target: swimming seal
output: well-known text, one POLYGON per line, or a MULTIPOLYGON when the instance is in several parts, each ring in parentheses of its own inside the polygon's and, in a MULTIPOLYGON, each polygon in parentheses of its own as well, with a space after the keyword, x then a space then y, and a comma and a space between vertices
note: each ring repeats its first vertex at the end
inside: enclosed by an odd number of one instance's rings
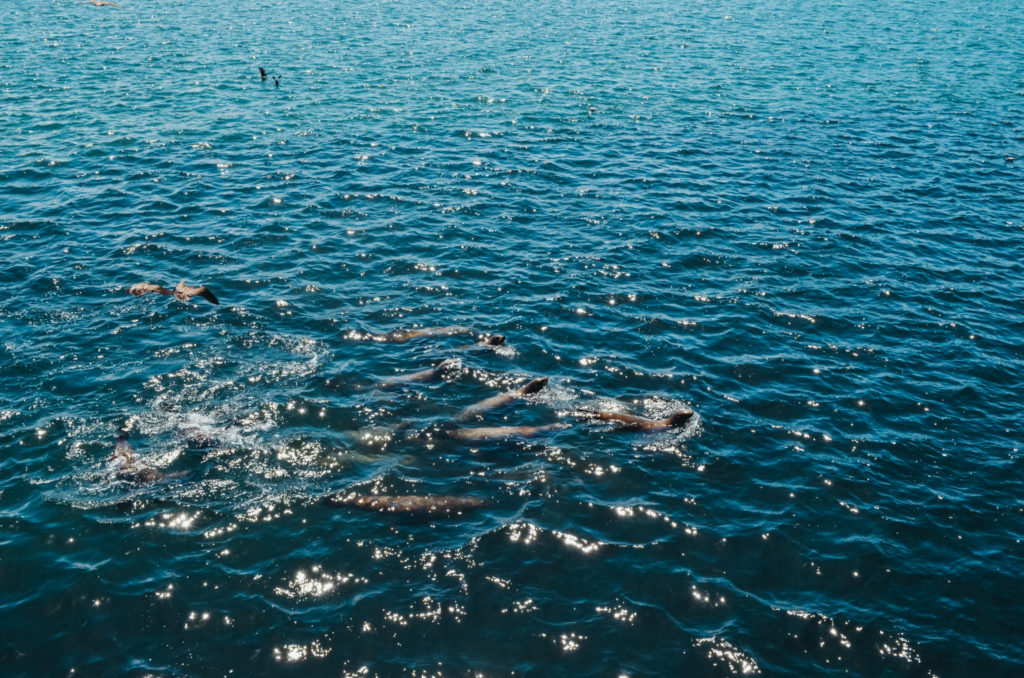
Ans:
POLYGON ((448 435, 454 439, 471 442, 476 441, 487 441, 500 440, 512 437, 534 437, 546 433, 570 428, 568 423, 554 423, 540 426, 499 426, 489 427, 455 428, 448 431, 448 435))
POLYGON ((484 399, 460 412, 455 418, 456 421, 464 421, 485 411, 498 408, 518 399, 537 392, 544 388, 548 382, 548 377, 541 377, 531 381, 521 388, 484 399))
POLYGON ((138 483, 150 483, 168 479, 180 478, 186 476, 188 472, 183 472, 168 474, 155 469, 138 465, 138 456, 129 441, 129 434, 127 429, 123 428, 119 430, 118 440, 111 456, 119 465, 115 476, 120 480, 138 483))
POLYGON ((438 381, 442 379, 446 371, 458 368, 461 363, 457 358, 449 358, 432 367, 412 373, 400 376, 391 381, 383 382, 378 386, 381 388, 387 388, 396 386, 407 383, 418 383, 438 381))
POLYGON ((172 296, 182 301, 188 301, 193 297, 198 296, 216 305, 220 304, 215 295, 205 286, 194 287, 186 285, 184 281, 180 281, 176 287, 172 290, 157 284, 149 283, 138 283, 133 285, 128 289, 128 293, 134 296, 141 296, 148 293, 156 293, 164 295, 172 296))
POLYGON ((481 335, 477 342, 473 344, 457 347, 459 350, 471 350, 475 349, 480 350, 494 348, 498 348, 504 346, 507 338, 503 335, 496 334, 494 335, 481 335))
POLYGON ((695 416, 693 410, 684 410, 676 412, 663 420, 654 420, 630 414, 611 412, 584 410, 582 414, 588 418, 611 422, 618 425, 618 430, 631 431, 655 431, 684 426, 695 416))
POLYGON ((444 337, 455 336, 463 334, 473 334, 473 329, 462 326, 445 326, 443 327, 431 327, 414 329, 398 330, 393 331, 383 334, 372 334, 366 335, 366 338, 375 341, 393 343, 404 343, 416 339, 424 337, 444 337))
POLYGON ((328 497, 323 500, 324 505, 335 507, 352 507, 391 513, 418 514, 443 514, 460 513, 465 510, 483 507, 488 503, 476 497, 464 496, 427 495, 368 495, 352 493, 344 496, 336 497, 328 497))

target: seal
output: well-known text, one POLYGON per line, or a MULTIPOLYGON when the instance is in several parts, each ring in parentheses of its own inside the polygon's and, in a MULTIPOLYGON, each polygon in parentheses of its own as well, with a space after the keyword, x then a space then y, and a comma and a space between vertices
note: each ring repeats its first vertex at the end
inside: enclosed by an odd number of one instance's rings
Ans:
POLYGON ((479 498, 467 496, 425 495, 369 495, 352 493, 344 496, 327 497, 322 501, 325 505, 335 507, 352 507, 391 513, 418 514, 451 514, 486 506, 487 502, 479 498))
POLYGON ((663 420, 655 420, 630 414, 610 412, 583 410, 583 415, 588 418, 615 423, 618 430, 629 431, 656 431, 685 426, 695 414, 692 410, 684 410, 676 412, 663 420))
POLYGON ((118 439, 110 458, 117 460, 123 464, 133 464, 137 458, 135 452, 130 442, 128 429, 122 428, 118 432, 118 439))
POLYGON ((491 335, 485 334, 479 336, 478 340, 474 343, 457 347, 457 350, 480 351, 500 348, 506 344, 506 336, 498 334, 491 335))
POLYGON ((541 377, 531 381, 521 388, 484 399, 469 407, 456 415, 455 421, 464 421, 483 412, 501 407, 516 400, 537 392, 544 388, 548 382, 548 377, 541 377))
POLYGON ((500 440, 512 437, 534 437, 542 434, 569 428, 569 424, 563 423, 554 423, 540 426, 499 426, 489 427, 455 428, 448 431, 448 435, 455 439, 468 442, 500 440))
POLYGON ((155 469, 139 465, 137 455, 129 440, 129 431, 123 427, 119 431, 118 439, 111 457, 118 465, 116 472, 116 477, 121 480, 138 483, 152 483, 167 479, 181 478, 189 474, 185 472, 167 474, 155 469))
POLYGON ((368 334, 365 338, 375 341, 391 343, 405 343, 412 340, 425 337, 447 337, 474 333, 473 329, 463 326, 446 326, 442 327, 432 327, 401 330, 397 330, 383 334, 368 334))
POLYGON ((78 4, 89 4, 95 7, 112 6, 110 7, 121 8, 119 4, 107 0, 85 0, 78 4))
POLYGON ((457 358, 448 358, 429 368, 408 374, 400 376, 391 381, 383 382, 377 386, 380 388, 387 388, 396 386, 407 383, 416 383, 433 382, 441 380, 447 371, 458 368, 461 363, 457 358))
POLYGON ((186 285, 184 281, 180 281, 176 287, 172 290, 157 284, 149 283, 138 283, 133 285, 128 289, 128 293, 134 296, 141 296, 148 293, 156 293, 164 295, 172 296, 182 301, 188 301, 193 297, 198 296, 216 305, 220 304, 217 298, 206 286, 193 287, 186 285))

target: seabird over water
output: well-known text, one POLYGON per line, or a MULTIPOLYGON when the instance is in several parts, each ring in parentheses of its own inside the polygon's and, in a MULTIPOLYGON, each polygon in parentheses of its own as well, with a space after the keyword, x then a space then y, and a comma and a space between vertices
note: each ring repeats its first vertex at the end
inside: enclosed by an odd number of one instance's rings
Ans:
POLYGON ((157 284, 149 283, 138 283, 133 285, 129 288, 128 293, 138 297, 148 293, 155 293, 172 296, 182 301, 187 301, 196 296, 201 297, 214 304, 220 304, 215 295, 205 286, 194 287, 186 285, 183 280, 172 290, 157 284))

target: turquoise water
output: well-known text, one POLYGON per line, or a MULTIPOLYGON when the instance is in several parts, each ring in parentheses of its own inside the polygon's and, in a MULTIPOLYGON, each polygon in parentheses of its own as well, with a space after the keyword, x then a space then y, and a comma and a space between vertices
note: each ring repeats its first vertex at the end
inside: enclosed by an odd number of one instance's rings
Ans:
POLYGON ((123 8, 8 0, 0 17, 0 554, 0 673, 6 676, 435 675, 451 676, 1018 675, 1024 668, 1020 573, 1024 565, 1024 464, 1018 423, 1024 377, 1024 7, 1002 0, 967 9, 958 3, 662 2, 189 2, 123 0, 123 8), (451 438, 452 420, 469 405, 548 376, 541 392, 462 420, 461 427, 566 424, 557 430, 472 442, 451 438), (328 501, 351 494, 467 496, 484 505, 448 515, 381 513, 328 501), (658 418, 688 407, 697 413, 685 427, 649 432, 621 431, 587 418, 588 409, 658 418), (221 304, 125 294, 134 282, 175 283, 208 284, 221 304), (167 477, 136 483, 111 458, 122 426, 141 466, 167 477), (372 334, 453 325, 474 333, 376 342, 372 334), (449 359, 436 381, 401 378, 449 359), (472 346, 485 334, 505 335, 505 347, 472 346))

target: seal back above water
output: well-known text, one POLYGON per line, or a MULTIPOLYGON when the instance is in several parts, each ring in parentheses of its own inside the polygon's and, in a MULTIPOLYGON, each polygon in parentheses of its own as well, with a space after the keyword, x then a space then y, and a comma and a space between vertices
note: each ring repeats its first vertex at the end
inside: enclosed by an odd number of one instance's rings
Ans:
POLYGON ((325 498, 323 504, 335 507, 353 507, 392 513, 423 514, 452 513, 485 506, 487 502, 480 498, 467 496, 427 495, 368 495, 352 493, 347 495, 325 498))

